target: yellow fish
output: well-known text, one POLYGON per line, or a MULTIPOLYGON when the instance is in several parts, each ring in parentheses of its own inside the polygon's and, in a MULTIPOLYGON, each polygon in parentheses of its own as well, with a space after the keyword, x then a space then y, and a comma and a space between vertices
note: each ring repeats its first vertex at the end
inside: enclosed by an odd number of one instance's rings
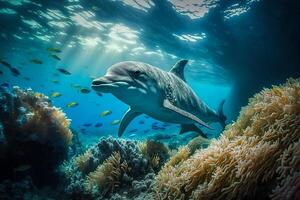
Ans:
POLYGON ((120 120, 113 120, 111 123, 111 125, 116 125, 120 123, 120 120))
POLYGON ((100 113, 101 118, 102 117, 106 116, 111 114, 113 112, 111 110, 107 110, 100 113))
POLYGON ((61 95, 61 93, 57 92, 53 92, 50 96, 54 98, 60 97, 61 95))
POLYGON ((50 47, 46 49, 50 52, 61 53, 61 50, 57 48, 51 47, 50 47))
POLYGON ((71 102, 67 104, 67 107, 74 107, 80 105, 76 102, 71 102))
POLYGON ((87 88, 81 88, 80 91, 81 93, 86 94, 90 93, 90 90, 87 88))

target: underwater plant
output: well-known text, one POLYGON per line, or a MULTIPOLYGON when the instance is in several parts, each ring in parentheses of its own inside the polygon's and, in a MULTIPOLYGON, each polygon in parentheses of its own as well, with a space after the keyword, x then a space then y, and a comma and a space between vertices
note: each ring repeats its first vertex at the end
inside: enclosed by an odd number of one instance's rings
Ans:
MULTIPOLYGON (((158 199, 295 199, 299 199, 300 183, 299 179, 300 167, 300 156, 299 152, 300 132, 300 79, 289 79, 285 84, 278 86, 274 86, 270 89, 264 89, 249 100, 249 104, 241 110, 239 117, 235 123, 228 125, 220 138, 212 141, 208 148, 197 151, 192 156, 187 159, 181 159, 173 164, 166 164, 159 173, 156 178, 156 195, 158 199)), ((176 158, 171 158, 171 160, 179 160, 176 158)))
POLYGON ((157 141, 147 140, 143 142, 140 142, 139 144, 139 148, 142 154, 149 162, 151 167, 156 171, 158 171, 163 164, 169 157, 169 152, 170 150, 162 143, 157 141))
POLYGON ((68 149, 71 143, 73 135, 69 128, 70 120, 66 118, 65 114, 58 108, 54 107, 48 97, 40 93, 34 93, 31 89, 23 90, 18 87, 13 87, 13 91, 10 91, 6 88, 1 87, 0 92, 0 120, 3 130, 3 143, 1 143, 1 163, 6 163, 1 171, 1 177, 5 178, 9 178, 15 175, 18 171, 22 174, 30 174, 35 182, 45 182, 49 183, 56 167, 68 156, 68 149))
MULTIPOLYGON (((180 162, 184 161, 188 159, 190 155, 190 151, 189 147, 185 146, 180 148, 179 149, 175 154, 174 152, 174 154, 165 164, 162 170, 164 170, 170 167, 172 167, 180 163, 180 162)), ((161 171, 160 172, 161 174, 161 171)))
POLYGON ((121 156, 119 152, 113 152, 111 156, 105 160, 102 164, 98 166, 96 170, 88 174, 85 184, 85 186, 86 190, 91 192, 95 186, 101 189, 103 195, 105 196, 107 193, 114 192, 117 187, 121 184, 122 175, 129 171, 127 162, 125 161, 121 162, 121 156))
POLYGON ((89 166, 89 162, 92 156, 92 154, 90 150, 87 150, 86 152, 80 155, 75 157, 74 160, 75 164, 79 169, 82 173, 87 173, 89 166))

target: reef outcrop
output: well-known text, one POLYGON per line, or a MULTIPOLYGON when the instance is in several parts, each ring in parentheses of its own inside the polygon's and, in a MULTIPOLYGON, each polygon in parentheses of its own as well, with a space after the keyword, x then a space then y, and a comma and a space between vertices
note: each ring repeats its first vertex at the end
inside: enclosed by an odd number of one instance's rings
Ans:
POLYGON ((78 197, 90 199, 100 198, 101 199, 110 198, 115 199, 127 197, 125 199, 134 199, 141 195, 140 192, 142 191, 148 194, 148 190, 153 191, 153 182, 155 177, 154 173, 169 157, 168 148, 161 143, 152 141, 141 142, 110 137, 106 138, 101 138, 97 144, 86 150, 83 154, 76 156, 68 162, 65 162, 61 167, 61 171, 64 175, 64 181, 67 186, 66 191, 70 198, 78 198, 78 197))
POLYGON ((22 90, 15 87, 12 93, 2 88, 0 92, 0 155, 1 169, 0 198, 6 199, 39 198, 44 199, 48 197, 56 199, 92 199, 115 200, 128 199, 133 200, 156 199, 160 200, 175 199, 254 199, 291 200, 300 199, 300 79, 289 79, 285 84, 268 89, 264 89, 249 100, 249 104, 241 110, 239 118, 233 123, 227 126, 219 138, 210 140, 197 136, 186 145, 176 149, 170 149, 162 143, 148 140, 144 141, 128 140, 110 137, 100 138, 98 142, 84 151, 76 134, 73 135, 69 128, 69 121, 61 111, 53 106, 46 96, 29 90, 22 90), (55 182, 58 187, 49 187, 47 191, 35 186, 41 183, 41 178, 47 181, 48 186, 56 169, 58 169, 59 179, 55 182))
POLYGON ((194 154, 187 158, 188 154, 186 147, 182 149, 170 159, 156 177, 156 198, 161 199, 279 199, 300 199, 300 177, 299 179, 300 168, 300 79, 289 79, 285 84, 268 89, 264 89, 249 100, 249 104, 241 110, 239 117, 237 121, 227 126, 220 138, 212 141, 208 148, 196 151, 194 154))
POLYGON ((0 87, 0 125, 1 123, 0 160, 1 165, 0 176, 1 180, 6 179, 17 179, 29 175, 33 180, 36 185, 45 184, 51 184, 53 180, 56 168, 67 158, 68 150, 72 140, 73 135, 69 127, 70 121, 61 110, 53 106, 47 96, 34 92, 30 89, 22 90, 18 87, 14 87, 12 91, 6 88, 0 87))

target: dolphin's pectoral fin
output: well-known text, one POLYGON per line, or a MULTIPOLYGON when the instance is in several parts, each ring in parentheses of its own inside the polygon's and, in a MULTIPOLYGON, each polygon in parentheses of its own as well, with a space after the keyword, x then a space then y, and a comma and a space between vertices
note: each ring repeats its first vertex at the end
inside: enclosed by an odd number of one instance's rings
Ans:
POLYGON ((126 128, 133 119, 138 116, 142 114, 142 113, 135 111, 130 108, 129 108, 125 114, 124 115, 121 121, 118 132, 118 136, 121 137, 124 132, 126 128))
POLYGON ((192 131, 193 132, 199 133, 202 137, 207 138, 207 136, 203 133, 201 129, 199 129, 196 125, 192 124, 182 124, 181 127, 180 133, 178 134, 184 134, 184 133, 192 131))
POLYGON ((173 105, 168 99, 164 99, 163 104, 164 107, 173 111, 189 119, 206 127, 210 129, 213 129, 210 126, 200 119, 194 115, 173 105))

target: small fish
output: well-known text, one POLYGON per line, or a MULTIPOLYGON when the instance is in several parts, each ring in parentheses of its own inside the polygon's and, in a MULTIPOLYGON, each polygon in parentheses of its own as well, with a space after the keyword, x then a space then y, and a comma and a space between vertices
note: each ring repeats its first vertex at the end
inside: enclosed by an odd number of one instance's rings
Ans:
POLYGON ((129 131, 130 133, 137 132, 139 130, 137 129, 133 129, 129 131))
POLYGON ((93 124, 91 123, 86 123, 84 124, 83 125, 83 126, 88 127, 89 127, 93 124))
POLYGON ((32 167, 29 165, 22 165, 16 168, 14 168, 15 173, 17 171, 21 172, 22 171, 26 171, 30 169, 32 167))
POLYGON ((62 73, 66 75, 71 75, 71 73, 66 70, 62 68, 58 68, 57 70, 62 73))
POLYGON ((80 91, 81 93, 86 94, 90 93, 90 89, 86 88, 81 88, 80 91))
POLYGON ((82 134, 86 134, 86 129, 85 128, 81 128, 80 130, 82 134))
POLYGON ((111 125, 116 125, 120 123, 120 120, 113 120, 111 123, 111 125))
POLYGON ((134 133, 132 134, 130 134, 129 137, 133 137, 137 135, 134 133))
POLYGON ((43 62, 41 60, 37 59, 31 59, 30 62, 34 64, 43 64, 43 62))
POLYGON ((61 58, 54 54, 51 54, 51 57, 57 60, 61 60, 61 58))
POLYGON ((5 66, 9 68, 13 67, 7 62, 2 60, 1 59, 0 63, 5 66))
POLYGON ((145 121, 141 120, 137 123, 142 124, 144 124, 144 122, 145 121))
POLYGON ((63 52, 59 49, 57 48, 48 47, 50 48, 47 48, 47 51, 52 52, 59 53, 63 52))
POLYGON ((50 96, 54 98, 56 98, 61 96, 61 93, 57 92, 53 92, 53 94, 52 92, 50 96))
POLYGON ((71 102, 67 104, 67 107, 71 108, 69 107, 75 107, 79 105, 77 102, 71 102))
POLYGON ((52 82, 58 84, 59 82, 59 80, 52 80, 52 82))
POLYGON ((20 74, 20 72, 17 68, 11 67, 10 70, 13 74, 15 76, 21 75, 20 74))
POLYGON ((102 117, 110 115, 112 112, 111 110, 107 110, 100 113, 101 118, 102 117))
POLYGON ((7 83, 2 83, 1 86, 4 87, 9 87, 9 84, 7 83))
POLYGON ((102 93, 98 92, 96 92, 97 95, 101 97, 103 96, 102 93))
POLYGON ((5 61, 1 60, 3 61, 0 61, 1 64, 5 66, 12 72, 14 76, 16 76, 20 75, 20 71, 16 68, 12 67, 10 64, 5 61))
POLYGON ((93 126, 98 127, 102 127, 103 125, 103 123, 99 123, 101 122, 97 123, 93 126))

